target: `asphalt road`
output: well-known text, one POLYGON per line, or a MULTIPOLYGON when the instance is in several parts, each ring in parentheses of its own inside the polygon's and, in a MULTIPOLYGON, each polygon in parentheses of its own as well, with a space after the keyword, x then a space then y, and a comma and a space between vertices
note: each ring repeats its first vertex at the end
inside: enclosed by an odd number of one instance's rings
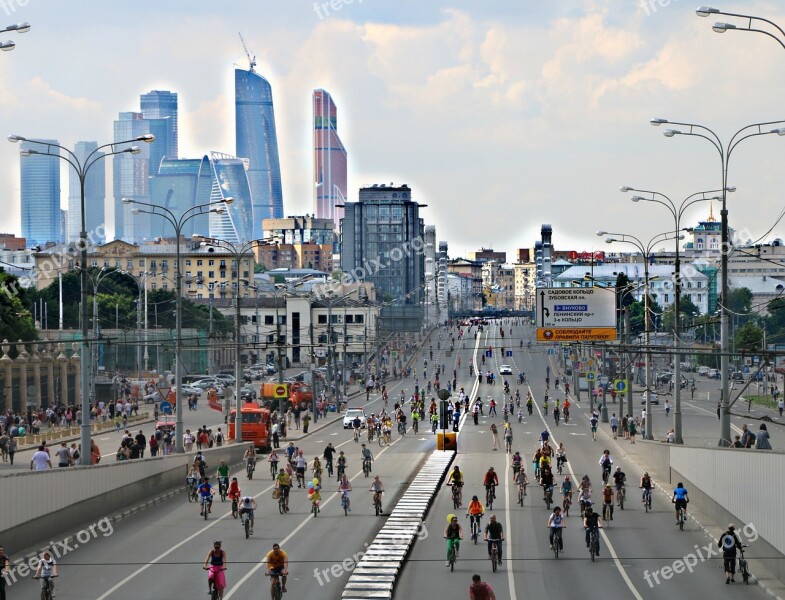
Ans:
MULTIPOLYGON (((629 476, 626 510, 618 510, 602 534, 600 559, 591 563, 577 511, 570 515, 564 535, 565 552, 557 561, 548 547, 547 512, 540 487, 531 485, 523 507, 517 506, 508 455, 491 450, 490 422, 502 423, 502 419, 485 418, 476 426, 466 421, 459 436, 457 463, 466 476, 465 506, 473 493, 484 499, 483 474, 492 465, 501 476, 494 511, 506 532, 502 569, 492 574, 486 545, 470 543, 465 509, 453 511, 448 488, 440 492, 425 524, 430 535, 415 545, 396 588, 395 598, 419 597, 424 589, 438 589, 439 597, 465 598, 472 574, 477 573, 492 584, 498 598, 512 599, 553 597, 610 598, 686 598, 691 597, 734 598, 764 598, 766 593, 754 586, 725 585, 720 559, 700 561, 696 550, 713 543, 691 522, 682 533, 677 528, 668 489, 655 491, 653 512, 645 514, 637 488, 637 470, 623 460, 615 460, 629 476), (442 537, 447 515, 455 512, 459 517, 466 536, 453 574, 445 566, 445 545, 442 537), (663 569, 693 553, 697 559, 692 572, 675 573, 663 569)), ((602 441, 592 441, 588 424, 588 402, 573 407, 570 423, 556 427, 551 416, 544 420, 541 407, 546 366, 550 360, 545 347, 534 344, 531 352, 516 349, 512 358, 500 358, 497 351, 487 368, 497 372, 501 363, 514 365, 516 380, 519 369, 526 371, 534 397, 540 400, 532 418, 526 418, 522 425, 513 420, 514 449, 523 452, 527 473, 531 474, 531 460, 540 432, 548 427, 555 441, 564 443, 569 460, 569 473, 572 479, 587 474, 593 479, 596 501, 601 481, 598 459, 604 449, 602 441)), ((497 325, 484 335, 478 347, 501 346, 497 325)), ((503 387, 481 384, 477 393, 485 399, 491 395, 501 400, 503 387)), ((694 416, 685 416, 685 427, 711 421, 698 410, 694 416)), ((520 327, 513 331, 514 340, 531 335, 531 330, 520 327)))
MULTIPOLYGON (((306 492, 295 487, 291 499, 291 512, 284 516, 279 515, 276 501, 271 498, 272 482, 267 463, 260 461, 254 479, 248 482, 244 472, 236 474, 244 494, 256 496, 259 503, 254 537, 246 541, 239 522, 231 517, 229 503, 214 502, 212 514, 206 522, 200 517, 198 505, 188 503, 185 494, 116 523, 108 536, 100 532, 59 559, 60 576, 56 581, 58 599, 158 600, 167 598, 204 597, 206 593, 206 574, 201 565, 214 540, 221 539, 228 556, 226 598, 240 599, 266 597, 268 584, 260 560, 276 541, 289 553, 291 564, 287 598, 339 599, 349 574, 339 565, 343 560, 355 556, 371 543, 384 521, 384 517, 375 517, 368 490, 371 480, 364 477, 361 470, 360 445, 353 442, 351 433, 338 420, 298 442, 310 461, 315 454, 321 455, 328 442, 346 452, 348 459, 347 473, 353 481, 352 512, 346 517, 340 507, 336 480, 326 480, 322 492, 322 511, 316 520, 312 518, 306 492)), ((383 449, 375 443, 371 447, 375 457, 374 474, 379 474, 385 486, 385 510, 393 504, 435 445, 434 436, 427 431, 418 435, 394 436, 394 445, 383 449)), ((36 596, 39 584, 29 577, 21 578, 8 589, 9 598, 27 598, 36 596)), ((414 386, 414 380, 390 382, 388 386, 391 404, 402 388, 410 394, 414 386)), ((381 400, 377 395, 367 404, 363 401, 356 403, 374 411, 381 409, 381 400)), ((209 413, 201 410, 188 416, 200 425, 209 413)), ((18 549, 5 549, 13 553, 11 558, 18 558, 18 549)))

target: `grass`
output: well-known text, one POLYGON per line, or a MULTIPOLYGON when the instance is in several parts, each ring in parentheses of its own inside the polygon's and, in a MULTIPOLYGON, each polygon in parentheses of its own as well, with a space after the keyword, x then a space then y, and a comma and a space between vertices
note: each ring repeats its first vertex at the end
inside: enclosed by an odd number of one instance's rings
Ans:
POLYGON ((762 406, 769 408, 777 409, 777 402, 775 402, 771 396, 767 395, 744 395, 743 397, 746 402, 762 406))

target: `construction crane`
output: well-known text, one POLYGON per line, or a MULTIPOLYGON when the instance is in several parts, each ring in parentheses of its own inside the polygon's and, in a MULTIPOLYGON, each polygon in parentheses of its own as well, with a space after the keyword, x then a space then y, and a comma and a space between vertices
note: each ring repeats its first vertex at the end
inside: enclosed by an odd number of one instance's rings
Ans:
POLYGON ((256 59, 255 55, 251 54, 247 46, 241 33, 237 32, 240 38, 247 56, 249 63, 249 71, 254 73, 254 68, 256 65, 256 59))

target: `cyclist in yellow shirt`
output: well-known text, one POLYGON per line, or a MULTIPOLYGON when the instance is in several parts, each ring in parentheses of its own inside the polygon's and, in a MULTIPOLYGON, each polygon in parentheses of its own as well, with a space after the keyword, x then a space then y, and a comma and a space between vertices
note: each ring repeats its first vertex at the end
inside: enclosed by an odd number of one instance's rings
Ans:
MULTIPOLYGON (((268 573, 272 575, 276 575, 281 577, 282 592, 286 593, 286 584, 288 573, 288 556, 286 552, 281 549, 279 544, 275 543, 271 551, 266 554, 265 558, 267 565, 268 573)), ((273 587, 271 583, 271 596, 273 591, 273 587)))
POLYGON ((288 505, 289 491, 291 487, 291 476, 282 468, 281 468, 277 477, 276 478, 276 488, 280 490, 281 493, 285 500, 285 510, 287 513, 289 509, 288 505))

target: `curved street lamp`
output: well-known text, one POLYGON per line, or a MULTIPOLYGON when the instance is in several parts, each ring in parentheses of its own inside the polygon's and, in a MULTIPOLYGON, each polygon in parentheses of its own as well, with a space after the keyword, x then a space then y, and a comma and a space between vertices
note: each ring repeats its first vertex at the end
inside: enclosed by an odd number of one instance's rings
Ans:
MULTIPOLYGON (((727 198, 727 193, 736 189, 728 186, 728 171, 730 159, 735 148, 743 141, 753 137, 773 134, 785 136, 785 120, 757 123, 742 127, 733 134, 726 146, 714 131, 704 125, 671 121, 662 117, 649 120, 654 127, 667 124, 679 127, 687 127, 686 131, 670 128, 662 132, 667 138, 679 135, 698 137, 707 141, 717 150, 721 163, 722 188, 721 231, 721 294, 724 302, 727 301, 729 289, 728 266, 728 257, 731 245, 729 240, 727 198), (773 125, 780 125, 774 129, 768 129, 773 125)), ((719 446, 729 446, 731 442, 730 436, 729 369, 730 333, 729 328, 730 320, 726 305, 721 305, 721 361, 722 403, 719 446)))
POLYGON ((697 16, 702 17, 707 17, 710 15, 721 15, 744 19, 747 21, 746 26, 723 22, 717 22, 712 26, 712 30, 717 33, 724 33, 729 30, 738 31, 747 31, 763 34, 777 41, 785 50, 785 31, 773 21, 752 15, 726 12, 716 8, 705 6, 701 6, 696 9, 697 16), (753 26, 755 22, 765 23, 777 30, 782 37, 782 39, 768 31, 753 26))
POLYGON ((80 377, 82 422, 80 431, 81 455, 81 465, 91 465, 91 455, 89 451, 91 441, 90 418, 89 378, 88 315, 87 307, 88 299, 88 275, 87 258, 88 238, 86 228, 85 183, 90 169, 98 162, 110 156, 126 153, 137 154, 142 150, 137 146, 117 148, 136 141, 148 143, 155 141, 155 137, 150 133, 127 140, 100 145, 81 161, 74 152, 59 144, 33 139, 29 139, 19 135, 9 135, 7 139, 12 143, 24 142, 43 147, 44 151, 26 148, 20 151, 22 158, 34 155, 55 157, 68 163, 74 170, 80 182, 81 229, 78 243, 80 251, 80 296, 81 300, 80 313, 81 318, 80 363, 80 377), (109 147, 109 152, 104 153, 100 152, 109 147), (59 151, 66 152, 64 156, 59 151))
MULTIPOLYGON (((11 25, 10 25, 1 30, 0 29, 0 33, 15 31, 20 34, 30 31, 31 25, 27 22, 23 22, 11 25)), ((15 42, 8 40, 10 41, 0 42, 0 51, 10 51, 14 49, 16 45, 15 42)))
POLYGON ((162 217, 172 225, 176 236, 176 269, 175 276, 176 298, 175 368, 175 400, 176 404, 175 443, 175 450, 178 454, 184 452, 183 438, 184 430, 182 402, 182 363, 181 359, 182 345, 182 282, 180 248, 180 243, 182 231, 187 221, 198 216, 210 213, 222 214, 225 210, 224 206, 232 203, 234 198, 227 198, 214 202, 193 206, 183 212, 179 217, 172 211, 165 207, 135 200, 128 198, 123 198, 121 203, 137 205, 132 210, 133 214, 145 213, 162 217))
MULTIPOLYGON (((682 428, 681 395, 681 356, 679 349, 681 342, 680 301, 681 297, 680 258, 680 246, 677 242, 674 269, 674 312, 675 316, 674 325, 674 343, 677 357, 674 363, 674 377, 676 381, 674 409, 674 427, 675 443, 683 445, 682 428)), ((707 201, 722 200, 722 196, 716 196, 707 197, 707 194, 717 194, 723 190, 713 190, 694 193, 687 197, 678 205, 666 195, 656 191, 636 189, 628 186, 622 186, 621 192, 634 192, 651 195, 649 198, 637 195, 630 198, 633 202, 652 202, 665 206, 674 218, 674 231, 681 231, 681 220, 686 210, 694 204, 707 201)))
POLYGON ((666 241, 683 239, 684 235, 679 235, 680 231, 671 231, 658 234, 652 237, 648 242, 644 242, 637 237, 629 234, 598 231, 598 237, 607 236, 606 243, 625 243, 635 246, 641 253, 644 260, 644 313, 646 360, 645 374, 646 400, 645 439, 653 440, 652 427, 650 374, 651 358, 650 333, 649 283, 653 278, 649 278, 649 259, 656 244, 666 241))

